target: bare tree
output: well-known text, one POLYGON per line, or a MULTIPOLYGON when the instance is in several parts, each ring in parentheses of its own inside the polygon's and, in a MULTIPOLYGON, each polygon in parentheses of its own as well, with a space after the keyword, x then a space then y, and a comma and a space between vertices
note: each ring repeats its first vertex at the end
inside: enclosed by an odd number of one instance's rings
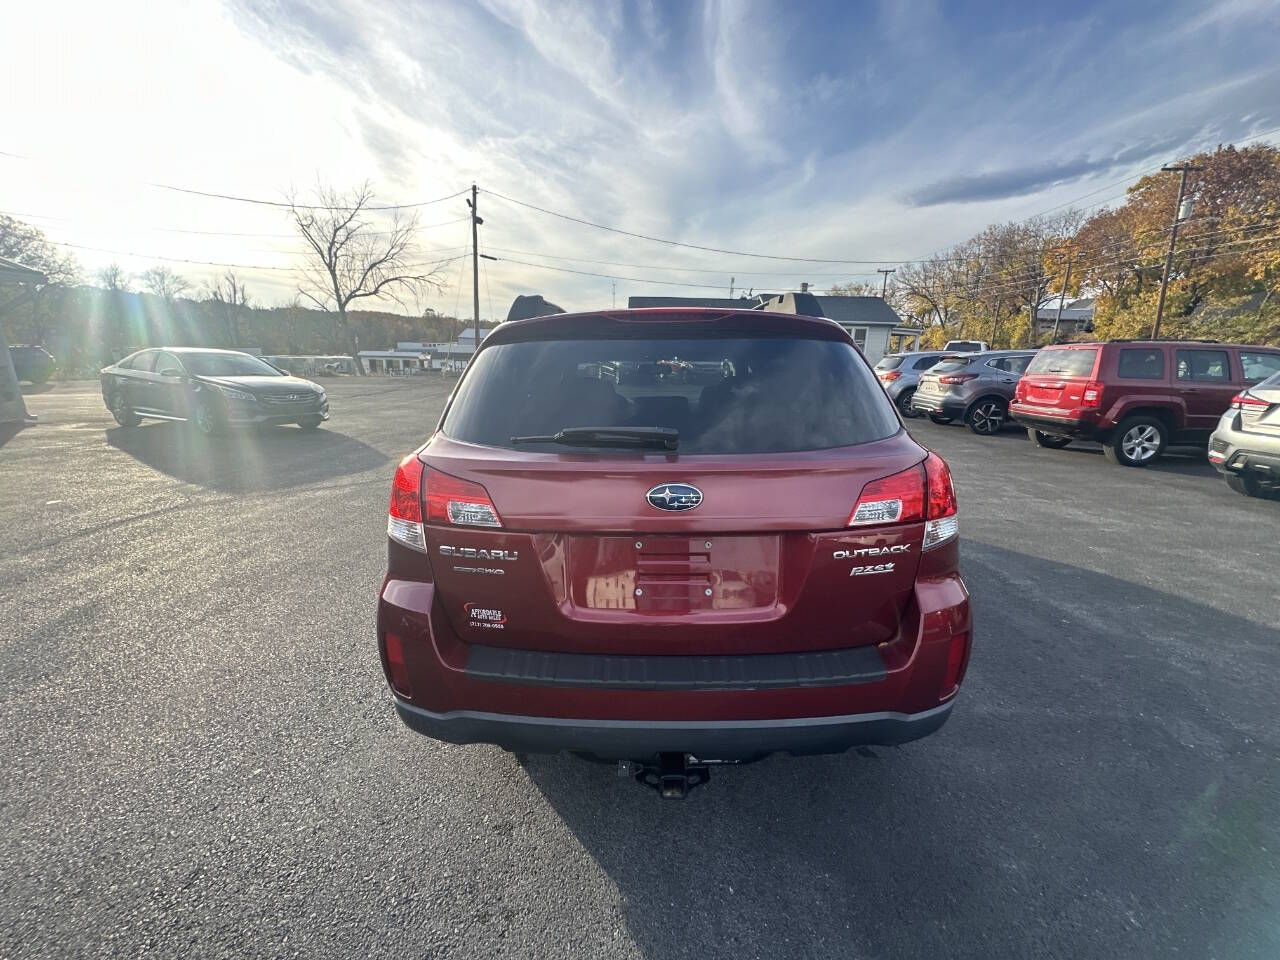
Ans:
POLYGON ((99 285, 109 291, 127 291, 131 284, 131 278, 118 263, 112 263, 96 272, 96 277, 99 285))
POLYGON ((178 297, 190 290, 191 285, 184 277, 163 266, 156 266, 144 272, 141 276, 142 282, 151 293, 165 301, 166 305, 172 307, 178 297))
POLYGON ((313 203, 302 203, 294 196, 288 196, 293 223, 310 250, 299 293, 321 309, 335 312, 338 331, 359 373, 363 373, 358 344, 348 321, 348 307, 355 301, 367 298, 387 298, 403 306, 406 300, 443 287, 439 264, 416 262, 417 215, 391 210, 390 223, 376 227, 370 217, 373 192, 368 181, 347 193, 322 185, 318 186, 313 203))
POLYGON ((240 280, 233 270, 228 270, 209 284, 208 290, 210 299, 217 303, 220 307, 230 346, 235 349, 238 345, 239 316, 242 310, 249 308, 251 303, 245 284, 240 280))

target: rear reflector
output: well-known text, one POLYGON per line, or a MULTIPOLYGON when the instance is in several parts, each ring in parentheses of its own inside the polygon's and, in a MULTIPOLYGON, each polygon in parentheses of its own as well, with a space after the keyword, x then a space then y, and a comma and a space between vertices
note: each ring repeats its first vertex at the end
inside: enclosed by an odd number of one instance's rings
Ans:
POLYGON ((396 633, 388 632, 384 636, 384 644, 389 675, 391 685, 396 692, 406 697, 412 697, 412 690, 404 658, 401 638, 396 633))
POLYGON ((486 527, 502 527, 501 520, 484 486, 478 483, 461 479, 428 467, 426 472, 424 496, 426 508, 426 522, 486 527))
POLYGON ((398 466, 393 481, 387 525, 388 537, 416 550, 425 551, 425 540, 421 496, 423 466, 416 455, 411 454, 402 460, 398 466))
POLYGON ((948 659, 946 671, 940 694, 940 700, 945 700, 956 693, 963 678, 967 661, 969 645, 969 635, 966 631, 952 636, 948 653, 948 659))

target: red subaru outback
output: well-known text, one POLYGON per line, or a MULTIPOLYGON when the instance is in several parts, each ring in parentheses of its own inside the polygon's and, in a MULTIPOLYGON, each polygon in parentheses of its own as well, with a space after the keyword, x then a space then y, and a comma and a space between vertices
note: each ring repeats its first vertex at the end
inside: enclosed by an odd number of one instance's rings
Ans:
POLYGON ((444 741, 493 743, 513 752, 576 752, 600 759, 635 761, 650 784, 679 795, 706 761, 741 761, 780 751, 799 754, 837 752, 859 744, 897 744, 927 735, 945 723, 966 669, 971 639, 970 605, 958 566, 956 501, 947 465, 912 439, 847 333, 826 319, 755 312, 655 309, 552 316, 503 324, 486 338, 426 443, 400 463, 393 485, 388 522, 389 564, 379 601, 377 629, 382 665, 405 724, 444 741))

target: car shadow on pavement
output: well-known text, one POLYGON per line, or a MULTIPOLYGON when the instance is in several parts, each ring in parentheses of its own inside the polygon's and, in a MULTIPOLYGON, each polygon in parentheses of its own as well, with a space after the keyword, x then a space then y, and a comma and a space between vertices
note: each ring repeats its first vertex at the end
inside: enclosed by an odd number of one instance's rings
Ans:
POLYGON ((314 483, 367 470, 385 464, 389 458, 368 444, 325 428, 307 432, 292 426, 229 430, 220 436, 206 437, 184 423, 160 422, 130 428, 116 427, 106 430, 107 443, 150 467, 183 481, 216 490, 242 492, 280 489, 314 483))
POLYGON ((1272 680, 1280 666, 1280 630, 1088 569, 966 540, 963 564, 973 593, 977 638, 968 680, 950 724, 932 738, 895 748, 868 748, 831 758, 781 758, 714 771, 711 782, 683 801, 667 801, 600 766, 566 757, 531 757, 525 771, 619 890, 622 916, 645 957, 944 957, 1280 956, 1280 932, 1266 894, 1279 883, 1279 747, 1272 680))
POLYGON ((55 383, 47 381, 43 383, 26 383, 20 384, 20 390, 23 395, 34 395, 46 393, 52 391, 55 387, 55 383))
MULTIPOLYGON (((1099 468, 1126 470, 1139 474, 1144 471, 1211 478, 1221 481, 1217 471, 1207 460, 1205 446, 1178 445, 1167 448, 1155 462, 1143 468, 1123 467, 1103 462, 1099 468)), ((1059 450, 1047 451, 1053 455, 1093 456, 1103 461, 1103 450, 1101 444, 1089 441, 1079 441, 1059 450)))

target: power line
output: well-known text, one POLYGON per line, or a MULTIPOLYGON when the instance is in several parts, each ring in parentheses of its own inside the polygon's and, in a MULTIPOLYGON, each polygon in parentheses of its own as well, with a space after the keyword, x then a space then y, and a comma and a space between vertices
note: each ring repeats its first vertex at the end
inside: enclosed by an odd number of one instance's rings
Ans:
POLYGON ((762 259, 807 263, 852 264, 892 264, 902 262, 897 260, 874 260, 810 258, 754 253, 694 244, 637 233, 583 219, 518 200, 486 189, 485 193, 496 198, 552 216, 621 235, 663 244, 708 252, 762 259))

